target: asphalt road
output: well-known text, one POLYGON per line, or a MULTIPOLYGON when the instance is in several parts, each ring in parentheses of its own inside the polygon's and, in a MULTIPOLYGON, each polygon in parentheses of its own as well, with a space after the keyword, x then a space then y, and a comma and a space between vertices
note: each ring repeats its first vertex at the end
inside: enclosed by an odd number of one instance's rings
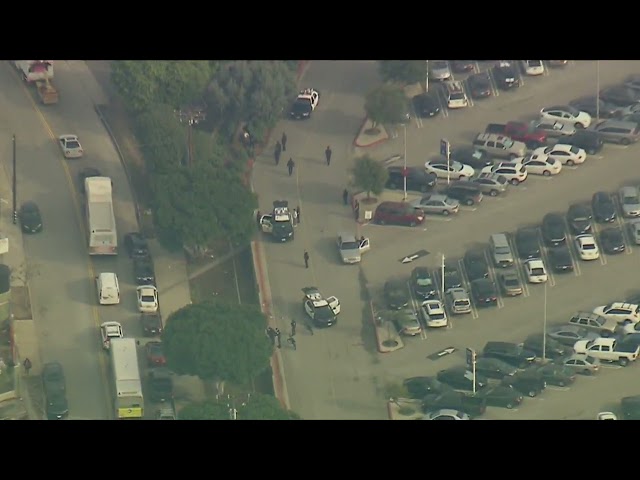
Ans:
POLYGON ((18 149, 18 203, 30 199, 38 203, 42 211, 45 228, 43 233, 26 239, 26 251, 37 272, 31 280, 32 301, 43 361, 60 361, 65 367, 71 418, 106 419, 113 417, 112 399, 105 370, 109 358, 102 351, 98 326, 101 322, 113 320, 122 322, 126 336, 139 336, 140 330, 138 320, 131 265, 125 255, 109 258, 90 258, 87 252, 83 212, 83 198, 78 192, 77 174, 82 167, 94 166, 113 179, 115 212, 120 239, 125 232, 136 228, 131 195, 117 155, 109 138, 94 111, 91 97, 99 90, 82 61, 58 61, 56 65, 56 84, 62 97, 57 105, 35 107, 8 62, 0 68, 4 106, 0 125, 6 137, 4 159, 11 159, 11 133, 16 133, 18 149), (94 276, 103 271, 115 271, 120 281, 122 304, 112 307, 98 307, 94 276), (85 151, 85 157, 78 160, 65 160, 53 138, 64 133, 77 133, 85 151))

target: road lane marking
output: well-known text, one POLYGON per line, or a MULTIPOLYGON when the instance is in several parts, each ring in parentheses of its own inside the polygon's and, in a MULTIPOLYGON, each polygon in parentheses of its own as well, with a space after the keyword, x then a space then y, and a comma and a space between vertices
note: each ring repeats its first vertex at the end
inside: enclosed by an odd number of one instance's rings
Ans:
POLYGON ((470 301, 472 318, 475 319, 479 318, 478 310, 475 305, 475 301, 472 299, 472 295, 470 283, 468 279, 467 273, 462 259, 459 259, 458 262, 459 270, 462 283, 466 291, 470 301))
POLYGON ((634 252, 632 246, 633 242, 629 235, 629 230, 627 222, 625 222, 624 212, 623 207, 617 194, 614 199, 618 213, 616 216, 616 223, 621 230, 625 244, 625 254, 630 255, 634 252))
POLYGON ((497 89, 497 85, 490 67, 487 71, 490 81, 492 93, 497 98, 500 94, 498 87, 497 89))
MULTIPOLYGON (((64 158, 60 153, 59 161, 63 168, 71 195, 72 201, 80 231, 84 236, 86 242, 88 237, 85 226, 81 208, 77 196, 73 180, 67 163, 64 158)), ((114 397, 107 374, 107 367, 105 357, 102 353, 102 346, 98 341, 100 335, 93 335, 96 340, 98 358, 104 389, 109 395, 106 402, 108 419, 113 418, 114 411, 112 407, 114 403, 114 397)), ((57 139, 44 115, 34 100, 32 95, 26 84, 19 77, 14 69, 10 69, 14 77, 20 84, 33 109, 39 118, 46 132, 55 144, 59 153, 60 149, 57 139)), ((95 288, 92 279, 96 278, 94 267, 91 259, 87 252, 86 265, 92 286, 92 290, 95 288)), ((101 322, 97 305, 95 303, 92 307, 93 320, 97 331, 99 331, 101 322)))
POLYGON ((580 268, 578 255, 574 251, 575 243, 573 238, 571 235, 569 226, 565 216, 564 220, 566 240, 566 246, 570 254, 573 266, 573 271, 575 276, 581 276, 581 268, 580 268))
POLYGON ((555 286, 555 280, 550 264, 549 258, 547 252, 547 248, 541 234, 540 229, 538 229, 539 239, 540 246, 541 258, 547 271, 548 283, 551 287, 555 286))
POLYGON ((493 282, 495 289, 496 293, 497 305, 498 309, 504 308, 504 302, 500 290, 498 286, 497 277, 495 269, 494 263, 490 261, 489 251, 485 249, 484 253, 484 257, 488 267, 488 278, 493 282))
POLYGON ((594 240, 598 247, 600 254, 599 258, 601 265, 606 265, 607 263, 606 255, 603 250, 599 238, 599 224, 594 220, 592 229, 593 231, 593 235, 594 240))
POLYGON ((421 327, 420 338, 425 341, 427 338, 426 330, 427 328, 426 322, 424 322, 420 314, 419 315, 420 310, 420 306, 418 301, 411 286, 410 281, 407 281, 406 284, 410 294, 412 308, 416 316, 421 327))

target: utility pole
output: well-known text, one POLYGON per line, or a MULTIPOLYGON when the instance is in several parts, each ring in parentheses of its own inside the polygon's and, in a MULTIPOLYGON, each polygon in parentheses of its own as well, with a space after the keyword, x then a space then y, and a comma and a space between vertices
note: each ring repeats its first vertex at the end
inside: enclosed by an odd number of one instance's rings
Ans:
POLYGON ((596 62, 596 119, 597 123, 599 122, 600 118, 600 104, 599 106, 600 98, 600 62, 598 59, 596 62))
POLYGON ((17 224, 18 217, 17 204, 17 182, 16 159, 16 137, 14 133, 12 137, 13 149, 13 156, 12 160, 13 168, 12 188, 13 192, 12 191, 13 209, 13 225, 17 224))
POLYGON ((186 166, 190 168, 193 164, 193 150, 192 133, 193 125, 197 125, 201 121, 205 120, 206 118, 205 108, 201 106, 191 106, 189 107, 185 107, 174 111, 181 123, 186 123, 187 127, 187 157, 186 166))
POLYGON ((425 90, 427 94, 429 91, 429 60, 426 60, 426 66, 425 85, 425 90))
POLYGON ((403 124, 404 134, 404 155, 403 178, 403 193, 404 191, 403 201, 407 200, 407 159, 406 128, 406 124, 403 124))

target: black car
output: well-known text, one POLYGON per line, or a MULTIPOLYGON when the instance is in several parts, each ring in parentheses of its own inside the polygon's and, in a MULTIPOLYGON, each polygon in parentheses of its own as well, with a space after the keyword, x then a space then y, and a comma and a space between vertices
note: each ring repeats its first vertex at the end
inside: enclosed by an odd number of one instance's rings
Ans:
POLYGON ((437 288, 429 270, 425 267, 417 267, 412 270, 411 277, 411 285, 414 293, 417 298, 426 300, 436 298, 438 295, 437 288))
POLYGON ((403 385, 407 392, 410 398, 421 399, 428 395, 439 394, 454 390, 450 386, 440 381, 435 377, 429 376, 420 376, 416 377, 411 377, 404 380, 403 385))
POLYGON ((493 76, 499 89, 506 90, 520 87, 520 80, 519 75, 512 62, 501 62, 493 68, 493 76))
POLYGON ((569 102, 569 105, 579 110, 587 113, 594 118, 598 117, 601 118, 613 118, 618 110, 620 108, 595 96, 586 96, 569 102))
POLYGON ((606 192, 596 192, 592 198, 592 210, 596 221, 600 223, 611 223, 615 221, 616 217, 616 207, 610 194, 606 192))
POLYGON ((489 406, 501 407, 511 409, 521 404, 523 400, 523 397, 521 393, 510 386, 502 385, 495 386, 491 386, 481 391, 477 395, 476 397, 484 399, 486 405, 489 406))
POLYGON ((401 279, 391 279, 384 283, 384 297, 388 308, 396 310, 399 310, 407 306, 410 300, 410 296, 407 285, 405 280, 401 279))
POLYGON ((593 131, 581 129, 583 130, 577 130, 573 135, 564 137, 562 139, 562 143, 572 145, 584 149, 587 154, 594 155, 602 150, 604 142, 599 134, 593 131))
POLYGON ((470 75, 467 80, 468 85, 471 96, 474 99, 481 99, 491 97, 493 93, 491 81, 487 72, 481 72, 476 74, 470 75))
POLYGON ((510 376, 516 374, 518 370, 517 368, 497 358, 480 356, 476 358, 476 372, 481 374, 489 378, 500 380, 506 376, 510 376))
POLYGON ((572 256, 568 247, 564 246, 548 250, 548 255, 549 263, 551 267, 555 272, 560 273, 567 273, 572 272, 574 268, 572 256))
POLYGON ((163 321, 161 316, 159 312, 151 313, 141 314, 140 318, 143 332, 144 336, 148 337, 157 336, 161 335, 163 330, 163 321))
POLYGON ((170 371, 164 367, 151 369, 148 375, 150 395, 151 402, 165 402, 170 401, 173 397, 173 383, 170 371))
POLYGON ((470 282, 471 290, 475 304, 479 307, 486 306, 497 306, 497 290, 494 282, 487 278, 479 278, 470 282))
MULTIPOLYGON (((469 391, 473 391, 473 376, 471 371, 466 367, 463 366, 459 367, 454 367, 438 372, 437 379, 443 383, 447 384, 456 389, 469 391)), ((476 371, 476 391, 480 390, 488 385, 488 379, 482 375, 478 375, 476 371)))
POLYGON ((640 420, 640 395, 636 396, 632 396, 621 398, 621 407, 622 415, 625 420, 640 420))
POLYGON ((524 260, 535 258, 540 258, 541 254, 540 248, 539 237, 537 229, 529 227, 517 229, 515 237, 515 244, 519 257, 524 260))
POLYGON ((49 420, 62 419, 68 416, 69 410, 66 395, 66 381, 62 365, 58 362, 50 362, 43 365, 42 376, 43 386, 46 404, 46 415, 49 420))
POLYGON ((545 381, 549 385, 564 387, 574 383, 576 377, 575 372, 567 367, 560 365, 549 364, 535 368, 535 370, 545 381))
MULTIPOLYGON (((457 261, 445 260, 444 271, 444 287, 445 291, 451 288, 457 288, 462 286, 462 279, 457 261)), ((442 272, 439 273, 442 274, 442 272)))
POLYGON ((451 391, 453 389, 448 385, 443 383, 434 377, 426 376, 421 376, 417 377, 412 377, 404 380, 403 384, 410 398, 414 398, 421 399, 430 394, 439 394, 447 391, 451 391))
POLYGON ((565 220, 562 215, 554 213, 550 213, 545 215, 542 222, 541 231, 542 237, 546 244, 550 246, 558 246, 564 244, 566 241, 566 235, 565 220))
MULTIPOLYGON (((426 172, 425 170, 412 167, 408 167, 406 180, 407 182, 407 190, 412 191, 426 192, 430 190, 436 185, 437 177, 435 174, 426 172)), ((385 186, 390 189, 404 189, 404 184, 403 167, 395 166, 387 167, 388 175, 388 179, 385 186)))
POLYGON ((483 199, 483 195, 480 189, 472 183, 463 181, 461 182, 456 182, 443 190, 443 193, 449 197, 457 200, 462 204, 470 206, 478 203, 483 199))
POLYGON ((466 252, 464 256, 464 264, 469 281, 472 282, 477 279, 486 278, 489 276, 489 268, 486 257, 485 252, 481 250, 472 250, 466 252))
POLYGON ((640 102, 640 92, 631 88, 621 85, 620 85, 607 88, 601 91, 599 95, 601 99, 614 105, 621 107, 629 106, 640 102))
POLYGON ((610 227, 612 228, 607 228, 601 231, 599 235, 600 240, 603 250, 606 254, 614 254, 623 253, 626 249, 625 239, 622 230, 618 227, 610 227))
POLYGON ((155 272, 153 262, 148 256, 147 258, 134 258, 133 263, 134 275, 137 285, 155 285, 155 272))
POLYGON ((412 98, 413 106, 418 116, 424 118, 428 118, 433 117, 440 113, 440 104, 437 98, 433 95, 429 93, 425 93, 423 94, 417 95, 412 98))
POLYGON ((572 347, 564 345, 554 339, 547 337, 545 342, 543 334, 531 334, 524 342, 523 347, 528 350, 535 353, 538 357, 542 358, 543 346, 544 342, 544 350, 546 353, 545 358, 551 359, 555 359, 572 355, 574 351, 572 347))
POLYGON ((463 393, 455 391, 450 391, 437 395, 427 395, 423 400, 422 408, 424 412, 440 409, 453 409, 462 411, 473 417, 481 415, 485 412, 487 403, 483 397, 463 393))
POLYGON ((145 258, 150 256, 148 245, 146 240, 142 234, 138 232, 131 232, 124 235, 124 245, 127 252, 130 258, 145 258))
POLYGON ((509 342, 487 342, 481 354, 486 357, 497 358, 516 367, 523 368, 534 362, 536 358, 535 352, 525 349, 523 345, 509 342))
POLYGON ((592 222, 593 216, 591 208, 587 205, 581 204, 574 204, 569 207, 567 215, 567 219, 570 229, 575 235, 579 235, 589 233, 592 231, 592 222))
POLYGON ((476 61, 472 60, 451 60, 451 67, 454 73, 462 73, 474 71, 476 67, 476 61))
POLYGON ((502 385, 513 387, 516 391, 522 392, 521 393, 530 397, 534 397, 541 393, 546 387, 546 382, 540 373, 530 370, 526 371, 520 372, 513 376, 506 377, 501 381, 502 385))
POLYGON ((22 232, 28 234, 40 233, 43 229, 43 222, 39 207, 34 201, 27 201, 20 206, 19 212, 19 216, 22 232))
POLYGON ((79 185, 79 190, 83 195, 85 192, 85 179, 92 177, 98 177, 102 176, 101 172, 97 169, 92 167, 86 167, 81 170, 78 175, 79 185))
POLYGON ((450 152, 450 160, 469 165, 470 166, 475 169, 480 170, 485 167, 494 165, 494 162, 486 152, 472 148, 459 148, 450 152))

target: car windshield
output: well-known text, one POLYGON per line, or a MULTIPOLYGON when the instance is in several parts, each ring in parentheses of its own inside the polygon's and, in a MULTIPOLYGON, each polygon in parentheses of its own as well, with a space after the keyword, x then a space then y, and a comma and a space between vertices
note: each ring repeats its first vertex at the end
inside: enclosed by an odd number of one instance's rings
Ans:
POLYGON ((435 320, 440 320, 445 318, 445 314, 443 313, 433 313, 429 315, 430 319, 435 320))
POLYGON ((591 243, 583 243, 583 250, 595 250, 596 247, 595 244, 591 243))
POLYGON ((625 196, 624 199, 624 204, 629 205, 636 205, 640 203, 639 197, 635 196, 625 196))
POLYGON ((464 93, 460 92, 455 92, 457 93, 452 93, 450 97, 451 99, 452 100, 463 100, 465 97, 464 93))
POLYGON ((577 155, 578 153, 579 155, 580 149, 578 147, 574 146, 573 145, 570 149, 570 152, 577 155))
POLYGON ((596 359, 594 357, 588 356, 585 359, 585 361, 591 364, 592 364, 596 363, 596 359))
POLYGON ((574 107, 570 106, 566 106, 566 111, 574 116, 578 116, 580 112, 579 110, 574 107))
POLYGON ((510 248, 506 246, 501 246, 503 247, 498 247, 495 249, 495 253, 500 254, 509 254, 510 252, 510 248))
POLYGON ((505 139, 504 138, 503 143, 506 148, 512 148, 514 146, 514 142, 510 139, 505 139))
POLYGON ((578 217, 576 217, 572 220, 575 222, 584 222, 589 221, 589 218, 582 216, 578 217))
POLYGON ((532 268, 531 272, 533 276, 534 275, 543 275, 544 273, 544 269, 540 267, 535 267, 537 268, 532 268))
POLYGON ((508 286, 517 286, 519 285, 519 281, 517 278, 513 277, 508 277, 510 278, 505 278, 504 283, 508 286))
POLYGON ((431 278, 429 277, 419 277, 421 278, 417 278, 416 282, 418 286, 426 287, 427 286, 431 286, 432 284, 433 283, 431 278))
POLYGON ((344 242, 341 244, 341 248, 344 250, 352 250, 360 248, 358 243, 354 241, 355 242, 344 242))
POLYGON ((329 305, 324 306, 316 308, 315 311, 314 315, 316 319, 321 320, 328 320, 334 317, 333 311, 331 309, 329 305))
POLYGON ((76 141, 67 141, 66 143, 66 147, 70 149, 80 148, 80 144, 76 141))
POLYGON ((148 303, 154 302, 154 297, 153 295, 143 294, 141 297, 142 301, 145 302, 150 302, 148 303))

